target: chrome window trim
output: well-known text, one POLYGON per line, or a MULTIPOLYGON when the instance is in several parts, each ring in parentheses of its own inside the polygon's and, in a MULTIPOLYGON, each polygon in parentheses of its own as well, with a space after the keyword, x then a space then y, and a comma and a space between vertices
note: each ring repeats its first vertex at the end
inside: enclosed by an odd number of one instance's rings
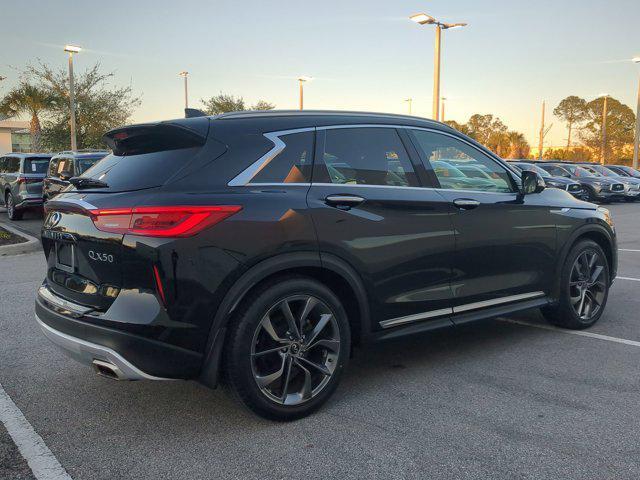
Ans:
POLYGON ((425 319, 454 314, 475 310, 497 305, 529 299, 538 298, 546 294, 542 291, 537 291, 526 293, 507 296, 489 300, 471 303, 453 307, 424 312, 416 314, 379 321, 379 325, 383 328, 388 328, 425 319))
MULTIPOLYGON (((512 166, 494 157, 491 152, 485 152, 477 146, 458 135, 436 128, 382 123, 378 124, 364 124, 329 125, 309 127, 264 133, 263 136, 270 140, 275 146, 226 184, 229 186, 251 186, 260 184, 251 182, 251 179, 282 151, 287 146, 279 137, 290 134, 312 131, 323 131, 335 129, 374 128, 387 128, 425 131, 447 136, 462 142, 490 159, 511 173, 517 175, 512 166)), ((494 192, 460 189, 446 189, 431 187, 414 187, 371 185, 358 185, 361 186, 403 188, 429 188, 437 190, 476 193, 492 193, 512 195, 519 192, 494 192)), ((268 185, 290 185, 286 183, 278 184, 272 182, 268 185)), ((335 185, 331 184, 312 183, 316 185, 335 185)), ((334 184, 338 186, 347 184, 334 184)))
POLYGON ((279 137, 285 135, 306 132, 315 130, 315 127, 306 127, 308 128, 293 129, 266 133, 262 134, 275 145, 266 153, 239 174, 227 183, 228 186, 244 186, 253 185, 250 181, 274 158, 283 151, 286 145, 279 137))

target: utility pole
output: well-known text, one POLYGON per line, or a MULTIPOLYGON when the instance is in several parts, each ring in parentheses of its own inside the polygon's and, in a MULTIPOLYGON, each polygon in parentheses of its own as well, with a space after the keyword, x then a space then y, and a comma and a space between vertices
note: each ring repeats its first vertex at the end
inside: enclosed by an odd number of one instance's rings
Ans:
POLYGON ((543 149, 543 145, 545 133, 545 102, 543 99, 542 105, 542 109, 541 126, 539 134, 539 147, 538 145, 539 150, 538 159, 542 161, 543 149))
POLYGON ((440 52, 441 48, 441 26, 436 24, 435 35, 434 68, 433 98, 432 114, 432 118, 437 121, 439 120, 439 109, 440 87, 440 74, 441 56, 440 52))
POLYGON ((445 103, 446 99, 445 97, 441 97, 441 110, 440 121, 443 122, 445 121, 445 103))
POLYGON ((64 51, 68 53, 69 88, 70 116, 70 136, 71 150, 77 150, 76 125, 75 91, 74 88, 73 55, 81 51, 80 47, 72 45, 65 45, 64 51))
POLYGON ((404 101, 408 103, 408 111, 409 115, 412 115, 412 98, 408 98, 404 101))
POLYGON ((608 95, 604 95, 603 98, 602 124, 602 128, 601 130, 602 134, 601 145, 601 154, 600 163, 604 165, 606 160, 606 130, 607 108, 607 103, 608 95))
MULTIPOLYGON (((636 118, 636 124, 634 141, 633 168, 636 169, 638 168, 638 161, 640 145, 639 146, 640 140, 640 80, 639 78, 638 87, 637 99, 636 118)), ((632 59, 636 63, 640 63, 640 57, 632 59)))
POLYGON ((179 72, 179 76, 182 76, 184 79, 184 93, 185 109, 189 108, 188 107, 188 78, 189 72, 185 71, 179 72))

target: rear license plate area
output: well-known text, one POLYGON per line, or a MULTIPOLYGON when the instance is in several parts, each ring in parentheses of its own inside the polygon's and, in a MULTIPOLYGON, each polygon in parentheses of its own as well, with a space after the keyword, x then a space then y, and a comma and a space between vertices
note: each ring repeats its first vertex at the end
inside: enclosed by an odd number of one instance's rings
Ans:
POLYGON ((74 245, 70 243, 56 242, 55 245, 55 267, 61 270, 72 273, 75 271, 76 260, 75 255, 76 254, 74 245))

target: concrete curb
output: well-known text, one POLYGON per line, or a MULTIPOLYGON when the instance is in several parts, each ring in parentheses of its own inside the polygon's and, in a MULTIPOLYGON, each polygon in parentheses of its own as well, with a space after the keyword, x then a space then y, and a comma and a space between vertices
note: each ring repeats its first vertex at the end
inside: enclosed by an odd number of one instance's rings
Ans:
POLYGON ((26 239, 27 241, 23 243, 0 246, 0 256, 14 255, 28 253, 37 251, 42 248, 38 239, 4 222, 0 222, 0 227, 1 227, 14 234, 26 239))

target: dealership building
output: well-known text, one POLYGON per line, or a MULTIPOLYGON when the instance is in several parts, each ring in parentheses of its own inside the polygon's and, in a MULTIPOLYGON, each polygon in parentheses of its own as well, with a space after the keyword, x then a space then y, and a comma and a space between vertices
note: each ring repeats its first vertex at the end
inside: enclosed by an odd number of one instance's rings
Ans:
POLYGON ((31 150, 31 140, 29 132, 29 122, 10 119, 0 119, 0 155, 13 152, 27 152, 31 150))

